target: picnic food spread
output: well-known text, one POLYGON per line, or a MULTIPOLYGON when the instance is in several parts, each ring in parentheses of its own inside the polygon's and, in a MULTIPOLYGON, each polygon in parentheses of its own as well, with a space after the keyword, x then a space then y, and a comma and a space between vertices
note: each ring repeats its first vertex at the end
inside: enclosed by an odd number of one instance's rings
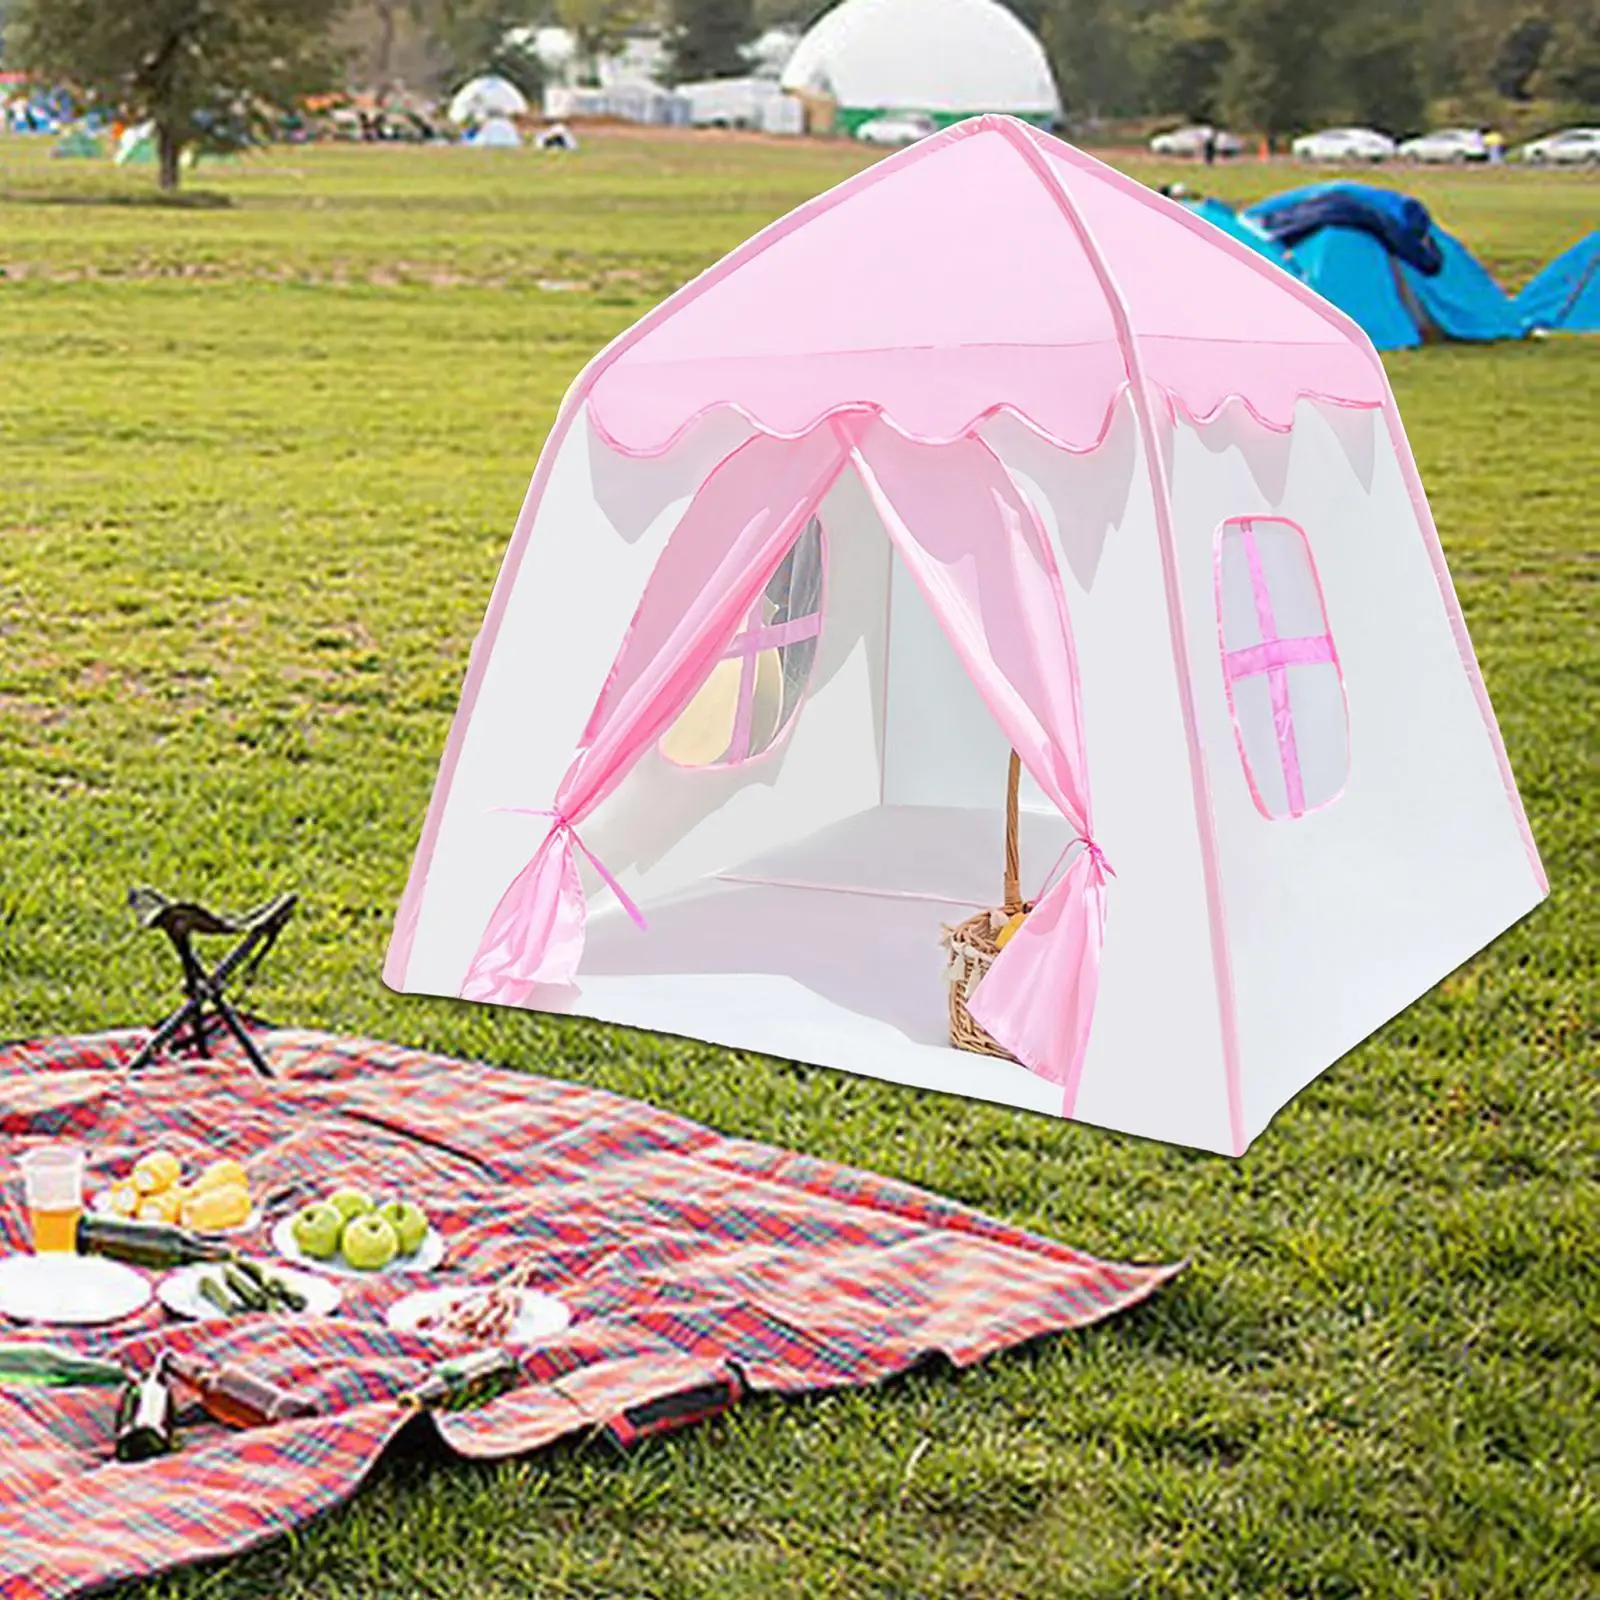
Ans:
POLYGON ((346 1186, 302 1208, 292 1220, 291 1231, 294 1244, 306 1257, 325 1261, 337 1256, 357 1271, 380 1271, 400 1257, 416 1257, 428 1236, 430 1227, 426 1213, 416 1203, 399 1197, 375 1204, 364 1191, 346 1186))
POLYGON ((215 1274, 205 1274, 199 1280, 197 1293, 225 1315, 271 1310, 304 1311, 307 1305, 306 1296, 275 1274, 268 1272, 252 1261, 241 1258, 236 1261, 225 1261, 215 1274))
POLYGON ((180 1224, 186 1228, 204 1231, 230 1230, 245 1223, 253 1208, 248 1177, 241 1163, 229 1157, 211 1161, 186 1185, 182 1180, 182 1166, 175 1154, 160 1148, 140 1157, 125 1178, 114 1182, 106 1193, 105 1209, 114 1215, 151 1223, 180 1224))
MULTIPOLYGON (((0 1046, 0 1253, 0 1312, 9 1317, 6 1273, 82 1275, 134 1280, 119 1316, 62 1328, 31 1314, 0 1325, 0 1594, 7 1600, 65 1600, 98 1586, 242 1549, 310 1520, 353 1494, 401 1430, 424 1429, 446 1453, 483 1460, 525 1454, 568 1435, 597 1434, 623 1446, 717 1416, 751 1393, 793 1393, 875 1383, 940 1352, 960 1367, 1032 1338, 1094 1322, 1140 1301, 1177 1269, 1107 1263, 893 1180, 719 1134, 654 1107, 571 1082, 444 1059, 400 1046, 297 1030, 256 1030, 269 1077, 229 1043, 207 1062, 160 1059, 133 1073, 138 1033, 0 1046), (75 1206, 74 1162, 59 1160, 19 1205, 21 1158, 70 1139, 93 1192, 130 1176, 136 1155, 171 1150, 189 1186, 216 1155, 233 1155, 249 1170, 258 1217, 243 1229, 213 1233, 88 1211, 46 1265, 33 1253, 32 1213, 75 1206), (429 1225, 421 1247, 375 1271, 305 1254, 292 1234, 296 1215, 348 1188, 402 1240, 404 1214, 383 1215, 390 1200, 418 1205, 429 1225), (162 1357, 179 1449, 124 1465, 113 1456, 115 1411, 125 1386, 146 1382, 162 1357), (247 1261, 307 1297, 307 1308, 220 1312, 197 1288, 247 1261), (245 1404, 224 1368, 289 1397, 295 1412, 265 1422, 283 1403, 245 1404), (51 1350, 102 1366, 62 1369, 51 1350), (39 1348, 22 1363, 9 1359, 16 1343, 39 1348), (518 1313, 502 1336, 504 1309, 515 1295, 518 1313)), ((49 1311, 50 1294, 20 1297, 49 1311)))
MULTIPOLYGON (((78 1288, 92 1264, 104 1272, 173 1269, 159 1287, 162 1303, 177 1316, 235 1318, 332 1312, 340 1296, 327 1279, 270 1267, 242 1253, 220 1235, 240 1229, 257 1216, 246 1169, 234 1157, 213 1158, 185 1183, 183 1162, 168 1148, 149 1149, 103 1191, 88 1214, 82 1206, 84 1152, 68 1145, 49 1145, 36 1154, 29 1176, 30 1218, 35 1254, 8 1258, 13 1274, 38 1293, 24 1314, 39 1323, 91 1321, 56 1282, 78 1288)), ((117 1387, 112 1451, 119 1463, 147 1462, 176 1452, 183 1442, 175 1384, 194 1399, 205 1414, 228 1427, 251 1428, 316 1415, 315 1403, 232 1361, 211 1365, 170 1348, 160 1349, 143 1375, 45 1343, 0 1344, 0 1387, 117 1387)), ((399 1195, 375 1201, 362 1189, 346 1182, 284 1221, 295 1249, 316 1260, 337 1258, 354 1271, 376 1273, 396 1262, 423 1269, 438 1262, 418 1255, 434 1235, 423 1207, 399 1195)), ((406 1408, 462 1409, 483 1403, 515 1385, 522 1371, 515 1357, 492 1347, 440 1364, 397 1400, 406 1408)), ((519 1307, 514 1292, 502 1318, 499 1290, 487 1288, 476 1318, 462 1315, 444 1331, 480 1344, 508 1328, 519 1307)))

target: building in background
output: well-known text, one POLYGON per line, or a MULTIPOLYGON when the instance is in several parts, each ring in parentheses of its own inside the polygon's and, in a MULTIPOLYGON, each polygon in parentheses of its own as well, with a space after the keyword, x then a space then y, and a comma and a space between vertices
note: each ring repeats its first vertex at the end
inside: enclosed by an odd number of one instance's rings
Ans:
POLYGON ((548 27, 530 31, 530 44, 549 76, 542 100, 544 117, 563 121, 604 118, 649 125, 741 128, 778 135, 803 134, 806 120, 803 105, 781 88, 777 80, 799 37, 789 30, 771 29, 743 53, 752 66, 750 76, 685 83, 668 88, 662 83, 671 71, 670 47, 660 31, 641 29, 626 38, 621 47, 590 64, 581 60, 572 35, 564 28, 548 27))
POLYGON ((805 110, 800 100, 784 91, 774 79, 754 76, 734 79, 718 79, 678 85, 678 93, 688 100, 690 123, 695 126, 749 129, 775 135, 797 135, 805 133, 805 110))

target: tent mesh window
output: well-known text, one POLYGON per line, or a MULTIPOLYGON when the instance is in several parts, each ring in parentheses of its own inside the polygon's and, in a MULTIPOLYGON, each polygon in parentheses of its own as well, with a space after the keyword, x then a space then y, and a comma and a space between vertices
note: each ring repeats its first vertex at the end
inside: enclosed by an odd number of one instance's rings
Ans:
POLYGON ((761 756, 773 748, 796 719, 816 658, 822 619, 826 538, 819 518, 812 517, 757 600, 740 631, 695 696, 659 742, 662 756, 683 767, 727 767, 761 756))
POLYGON ((1296 818, 1334 802, 1343 791, 1349 764, 1348 716, 1343 678, 1308 540, 1301 526, 1284 518, 1240 516, 1221 523, 1215 544, 1215 577, 1226 694, 1244 772, 1254 805, 1268 819, 1296 818))

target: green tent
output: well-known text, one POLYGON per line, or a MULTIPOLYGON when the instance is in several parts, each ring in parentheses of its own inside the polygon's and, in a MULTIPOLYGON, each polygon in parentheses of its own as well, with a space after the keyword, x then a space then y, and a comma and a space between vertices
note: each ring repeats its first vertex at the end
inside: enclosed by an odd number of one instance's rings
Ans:
POLYGON ((97 135, 81 124, 77 124, 67 130, 52 149, 52 156, 66 158, 98 158, 104 153, 101 141, 97 135))

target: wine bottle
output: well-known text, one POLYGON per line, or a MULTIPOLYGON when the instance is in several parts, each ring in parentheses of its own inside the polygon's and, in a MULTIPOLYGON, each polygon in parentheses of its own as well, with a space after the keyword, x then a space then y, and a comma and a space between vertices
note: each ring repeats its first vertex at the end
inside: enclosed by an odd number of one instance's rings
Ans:
POLYGON ((173 1453, 177 1448, 174 1399, 165 1376, 166 1356, 161 1355, 145 1379, 127 1384, 120 1397, 115 1428, 115 1457, 121 1462, 138 1462, 173 1453))
POLYGON ((128 1371, 115 1363, 84 1357, 62 1347, 39 1343, 0 1343, 0 1387, 36 1386, 41 1387, 120 1386, 132 1381, 128 1371))
POLYGON ((77 1252, 102 1256, 140 1267, 162 1270, 195 1263, 218 1262, 232 1259, 236 1253, 229 1245, 168 1224, 135 1222, 101 1215, 84 1215, 77 1228, 77 1252))
POLYGON ((515 1386, 522 1376, 520 1362, 508 1352, 496 1348, 438 1362, 416 1387, 400 1397, 402 1404, 412 1409, 433 1408, 445 1410, 461 1410, 483 1404, 515 1386))
POLYGON ((181 1384, 193 1393, 203 1409, 216 1420, 235 1428, 252 1428, 316 1414, 316 1408, 306 1397, 293 1393, 231 1362, 215 1365, 176 1355, 169 1358, 170 1369, 181 1384))

